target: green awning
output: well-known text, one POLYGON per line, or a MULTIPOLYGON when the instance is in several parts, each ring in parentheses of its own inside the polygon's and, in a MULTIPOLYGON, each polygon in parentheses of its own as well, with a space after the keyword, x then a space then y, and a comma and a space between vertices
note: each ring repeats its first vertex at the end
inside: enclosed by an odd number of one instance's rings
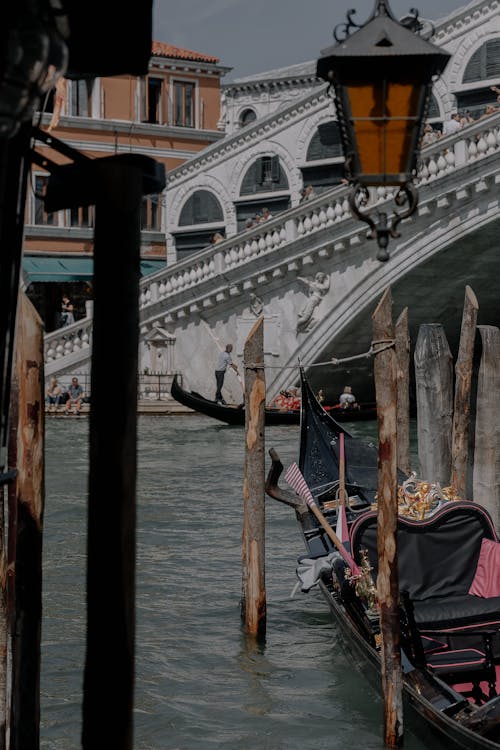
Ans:
POLYGON ((166 260, 162 259, 155 259, 153 260, 149 259, 147 260, 142 260, 140 264, 141 276, 146 276, 150 274, 166 268, 166 260))
MULTIPOLYGON (((92 281, 93 271, 93 258, 75 258, 65 257, 61 258, 49 257, 27 256, 23 258, 23 271, 27 283, 38 282, 59 282, 92 281)), ((165 261, 160 259, 141 261, 141 276, 145 276, 166 267, 165 261)))

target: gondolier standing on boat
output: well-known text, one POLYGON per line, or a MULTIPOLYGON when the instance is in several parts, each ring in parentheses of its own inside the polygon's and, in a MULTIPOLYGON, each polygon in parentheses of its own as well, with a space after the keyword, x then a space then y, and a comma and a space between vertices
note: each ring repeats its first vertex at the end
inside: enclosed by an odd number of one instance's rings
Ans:
POLYGON ((226 402, 223 398, 221 390, 223 385, 225 374, 229 365, 238 375, 238 368, 232 361, 231 353, 234 346, 230 343, 226 345, 225 350, 219 353, 215 372, 216 384, 216 394, 215 399, 218 404, 226 405, 226 402))

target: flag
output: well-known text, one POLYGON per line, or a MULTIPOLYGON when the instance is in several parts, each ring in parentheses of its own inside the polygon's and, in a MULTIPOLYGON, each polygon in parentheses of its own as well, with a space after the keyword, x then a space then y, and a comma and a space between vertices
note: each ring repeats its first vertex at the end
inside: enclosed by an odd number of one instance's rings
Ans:
POLYGON ((66 98, 66 91, 67 83, 65 77, 59 77, 55 86, 54 105, 51 120, 47 129, 49 133, 58 126, 61 112, 66 98))
POLYGON ((345 509, 345 505, 339 502, 336 529, 336 534, 340 540, 347 551, 350 552, 350 542, 345 509))
POLYGON ((287 470, 284 477, 285 481, 289 484, 306 503, 311 508, 315 503, 314 499, 300 470, 297 464, 293 462, 287 470))
POLYGON ((334 533, 329 524, 317 506, 310 490, 297 464, 293 462, 287 470, 284 477, 286 481, 307 504, 321 521, 324 528, 328 530, 330 539, 334 542, 335 545, 354 575, 360 575, 360 570, 350 553, 345 548, 340 538, 334 533))

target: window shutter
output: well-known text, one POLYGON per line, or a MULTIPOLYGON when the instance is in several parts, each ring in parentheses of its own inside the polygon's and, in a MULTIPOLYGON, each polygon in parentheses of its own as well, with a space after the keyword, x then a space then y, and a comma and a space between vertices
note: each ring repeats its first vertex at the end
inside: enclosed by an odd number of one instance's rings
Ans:
POLYGON ((266 163, 265 158, 259 158, 257 165, 256 173, 257 171, 256 178, 256 184, 261 185, 265 182, 265 176, 266 168, 265 170, 266 163))
POLYGON ((273 156, 271 160, 271 181, 278 183, 280 182, 280 171, 279 156, 273 156))
POLYGON ((179 226, 186 226, 190 225, 223 221, 223 213, 221 205, 218 200, 211 192, 204 190, 198 190, 188 200, 182 209, 179 220, 179 226))
POLYGON ((463 78, 464 83, 481 80, 483 64, 482 63, 484 55, 484 45, 474 53, 466 67, 463 78))
POLYGON ((305 161, 316 161, 325 159, 334 158, 342 156, 342 150, 339 130, 337 121, 319 125, 317 130, 310 143, 305 161))
POLYGON ((500 39, 495 39, 486 43, 486 67, 485 76, 487 79, 500 77, 500 39))
POLYGON ((440 116, 439 107, 436 99, 434 95, 431 95, 431 98, 429 103, 428 118, 437 118, 440 116))

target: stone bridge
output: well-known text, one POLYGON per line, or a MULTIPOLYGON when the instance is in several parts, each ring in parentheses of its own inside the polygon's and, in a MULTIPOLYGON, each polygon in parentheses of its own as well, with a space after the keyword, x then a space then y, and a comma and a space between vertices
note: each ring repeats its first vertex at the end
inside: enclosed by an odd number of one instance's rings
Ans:
MULTIPOLYGON (((390 242, 391 259, 385 265, 376 260, 376 242, 366 239, 366 226, 350 216, 346 187, 338 187, 281 214, 258 227, 232 237, 142 280, 140 302, 141 334, 140 371, 181 372, 188 386, 212 398, 214 394, 214 369, 219 346, 233 341, 235 360, 241 365, 244 341, 257 316, 264 314, 266 378, 270 398, 296 378, 299 359, 305 366, 325 362, 310 371, 312 384, 333 398, 348 381, 361 399, 373 396, 372 363, 368 358, 332 365, 331 358, 343 359, 368 351, 371 343, 371 314, 385 287, 392 286, 395 319, 407 305, 413 343, 420 323, 443 322, 453 351, 458 342, 465 285, 470 284, 479 298, 479 323, 500 325, 499 292, 500 254, 499 247, 500 113, 478 121, 455 135, 441 140, 422 151, 418 176, 420 203, 415 215, 401 224, 401 237, 390 242)), ((92 318, 87 318, 46 336, 46 375, 89 372, 92 337, 92 318)), ((241 401, 241 388, 236 378, 226 377, 226 398, 241 401)), ((373 191, 372 202, 382 204, 389 199, 386 190, 373 191)), ((109 344, 113 346, 113 321, 109 328, 109 344)))

